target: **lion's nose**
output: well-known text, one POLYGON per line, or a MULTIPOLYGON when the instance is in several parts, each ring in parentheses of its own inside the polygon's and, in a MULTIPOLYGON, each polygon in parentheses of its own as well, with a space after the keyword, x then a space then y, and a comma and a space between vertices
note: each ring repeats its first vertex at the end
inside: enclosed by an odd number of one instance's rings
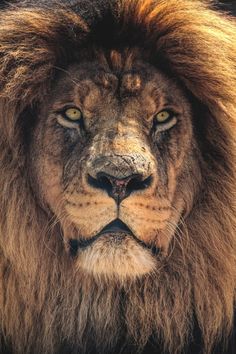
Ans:
POLYGON ((108 195, 114 199, 118 204, 132 193, 135 191, 142 190, 147 188, 151 185, 152 179, 152 175, 144 179, 141 174, 134 174, 124 178, 119 178, 110 175, 104 172, 98 172, 95 178, 88 174, 88 182, 92 187, 104 190, 108 193, 108 195))

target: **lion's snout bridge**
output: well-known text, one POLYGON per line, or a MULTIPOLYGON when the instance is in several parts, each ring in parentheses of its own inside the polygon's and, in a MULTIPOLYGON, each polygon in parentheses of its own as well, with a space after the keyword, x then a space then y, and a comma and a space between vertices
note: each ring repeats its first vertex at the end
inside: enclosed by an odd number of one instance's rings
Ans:
POLYGON ((89 171, 87 180, 88 184, 94 188, 100 189, 106 191, 110 197, 112 197, 118 204, 132 193, 136 191, 147 189, 152 183, 153 179, 149 168, 150 162, 142 155, 134 154, 136 155, 118 155, 100 156, 94 159, 90 164, 90 168, 91 172, 89 171))

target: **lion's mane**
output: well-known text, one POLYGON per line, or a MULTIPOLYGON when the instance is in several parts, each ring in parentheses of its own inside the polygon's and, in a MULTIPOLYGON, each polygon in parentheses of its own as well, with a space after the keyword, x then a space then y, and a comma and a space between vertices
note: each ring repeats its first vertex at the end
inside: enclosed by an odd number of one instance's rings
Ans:
POLYGON ((180 353, 190 340, 195 322, 201 332, 203 353, 210 353, 215 344, 223 338, 226 343, 232 329, 236 282, 236 252, 235 175, 236 149, 235 145, 236 117, 236 28, 234 20, 225 14, 217 13, 209 1, 169 0, 126 0, 122 1, 68 1, 63 4, 58 1, 21 1, 16 5, 6 7, 0 14, 0 233, 0 333, 6 346, 13 349, 14 353, 51 353, 65 350, 70 342, 82 351, 87 353, 92 342, 100 353, 107 352, 120 343, 128 343, 141 350, 151 336, 159 341, 167 352, 180 353), (79 55, 80 47, 92 43, 107 46, 142 46, 150 51, 153 62, 172 74, 189 92, 195 105, 196 123, 195 129, 202 155, 202 170, 203 180, 201 192, 179 231, 181 242, 177 240, 163 267, 155 277, 149 276, 129 284, 118 285, 109 281, 96 281, 83 274, 73 274, 71 263, 64 252, 63 243, 56 233, 61 234, 57 222, 49 220, 38 204, 31 188, 30 169, 27 152, 30 135, 40 108, 56 77, 58 68, 63 69, 79 55), (110 42, 107 38, 107 30, 112 38, 110 42))

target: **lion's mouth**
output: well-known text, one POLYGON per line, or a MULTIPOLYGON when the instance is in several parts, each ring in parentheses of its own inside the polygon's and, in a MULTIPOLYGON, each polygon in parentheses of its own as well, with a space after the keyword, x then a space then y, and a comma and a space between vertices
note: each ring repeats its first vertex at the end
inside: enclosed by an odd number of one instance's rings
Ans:
POLYGON ((113 244, 119 245, 125 237, 132 237, 135 241, 143 247, 150 250, 156 256, 161 250, 152 244, 147 244, 143 241, 137 238, 127 225, 119 219, 115 219, 104 227, 98 234, 89 239, 82 239, 84 238, 76 239, 71 239, 69 242, 71 253, 76 256, 78 249, 85 249, 92 245, 92 244, 102 236, 106 236, 109 239, 111 239, 113 244))
POLYGON ((100 235, 108 233, 124 233, 128 234, 133 235, 133 234, 129 227, 119 219, 116 219, 114 220, 103 228, 98 235, 100 235))

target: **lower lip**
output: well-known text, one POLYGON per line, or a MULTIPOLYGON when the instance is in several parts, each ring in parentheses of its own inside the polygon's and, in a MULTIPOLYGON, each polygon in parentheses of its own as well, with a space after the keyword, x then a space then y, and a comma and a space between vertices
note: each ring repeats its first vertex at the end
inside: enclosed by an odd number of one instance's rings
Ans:
POLYGON ((90 239, 79 240, 71 239, 69 242, 70 248, 70 252, 72 256, 76 256, 79 248, 80 249, 82 250, 87 248, 93 244, 96 240, 103 236, 107 237, 108 241, 109 239, 113 245, 120 245, 124 239, 128 236, 133 238, 139 244, 144 248, 150 250, 154 256, 156 256, 160 254, 160 249, 155 246, 149 246, 145 243, 134 236, 134 235, 123 230, 117 229, 116 232, 113 228, 112 230, 106 230, 106 232, 99 233, 99 234, 90 239))
POLYGON ((84 249, 85 248, 92 245, 94 242, 102 236, 117 238, 124 238, 124 236, 131 235, 133 234, 127 232, 123 230, 117 229, 114 228, 114 229, 103 231, 105 232, 101 232, 95 236, 89 239, 83 239, 77 240, 78 244, 78 248, 84 249))

